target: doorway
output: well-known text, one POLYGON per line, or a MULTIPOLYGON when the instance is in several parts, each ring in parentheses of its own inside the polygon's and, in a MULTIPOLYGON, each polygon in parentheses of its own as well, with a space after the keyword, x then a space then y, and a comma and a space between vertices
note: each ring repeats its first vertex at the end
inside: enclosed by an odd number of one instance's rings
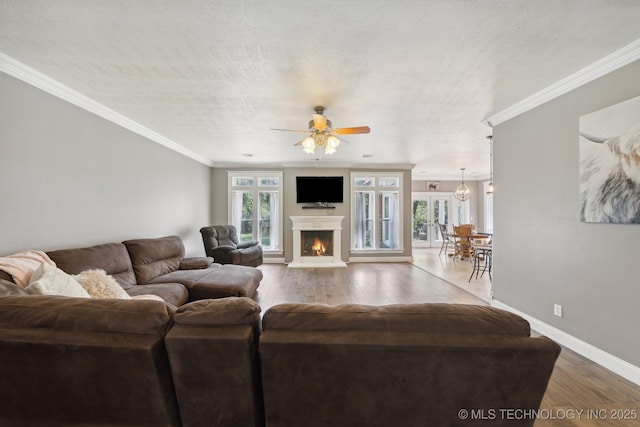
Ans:
POLYGON ((413 192, 412 197, 412 247, 436 247, 442 245, 442 238, 438 224, 450 224, 453 205, 453 199, 451 193, 441 193, 413 192))

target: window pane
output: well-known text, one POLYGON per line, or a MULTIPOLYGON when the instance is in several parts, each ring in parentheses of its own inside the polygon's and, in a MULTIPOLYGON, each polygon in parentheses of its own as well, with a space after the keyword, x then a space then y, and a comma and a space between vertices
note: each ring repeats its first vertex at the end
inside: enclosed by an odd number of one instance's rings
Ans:
POLYGON ((374 185, 374 178, 355 178, 354 183, 355 187, 373 187, 374 185))
POLYGON ((355 221, 353 235, 353 246, 357 249, 372 249, 374 240, 373 235, 373 192, 355 192, 355 221))
POLYGON ((413 205, 413 240, 429 240, 427 214, 428 216, 428 202, 425 200, 414 200, 413 205))
POLYGON ((260 202, 259 233, 258 239, 264 248, 268 249, 272 248, 273 242, 273 234, 275 225, 272 224, 272 218, 274 218, 277 213, 275 206, 277 206, 277 192, 259 192, 260 202))
POLYGON ((233 177, 232 180, 232 185, 235 186, 253 186, 254 184, 254 178, 250 177, 233 177))
POLYGON ((279 178, 277 177, 263 177, 259 178, 259 186, 268 187, 275 187, 279 186, 279 178))
POLYGON ((393 249, 398 248, 399 240, 399 213, 398 192, 379 192, 379 205, 380 209, 379 216, 379 234, 378 248, 393 249))
POLYGON ((380 178, 379 179, 379 186, 382 187, 399 187, 399 178, 395 177, 382 177, 380 178))
POLYGON ((253 193, 249 192, 243 192, 242 203, 241 221, 240 228, 240 235, 239 237, 240 241, 248 241, 253 240, 253 229, 254 207, 254 198, 253 193))

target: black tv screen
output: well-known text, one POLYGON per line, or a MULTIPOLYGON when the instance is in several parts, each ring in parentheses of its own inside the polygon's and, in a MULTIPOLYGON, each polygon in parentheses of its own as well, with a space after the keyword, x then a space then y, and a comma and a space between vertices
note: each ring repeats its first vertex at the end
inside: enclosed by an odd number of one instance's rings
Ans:
POLYGON ((298 176, 296 179, 296 195, 297 203, 343 203, 343 176, 298 176))

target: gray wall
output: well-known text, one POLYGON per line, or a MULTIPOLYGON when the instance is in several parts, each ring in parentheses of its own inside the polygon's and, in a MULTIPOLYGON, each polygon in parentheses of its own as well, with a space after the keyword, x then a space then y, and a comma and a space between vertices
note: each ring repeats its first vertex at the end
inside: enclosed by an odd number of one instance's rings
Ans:
MULTIPOLYGON (((312 167, 314 168, 282 168, 284 178, 283 187, 284 197, 283 201, 284 251, 285 262, 289 262, 293 259, 292 247, 293 237, 290 216, 302 216, 325 215, 344 216, 342 224, 342 241, 341 252, 343 261, 347 262, 350 254, 351 205, 349 197, 350 191, 350 172, 365 171, 367 169, 327 168, 312 167), (295 195, 296 191, 295 176, 344 176, 344 203, 335 205, 337 209, 302 209, 302 205, 296 203, 295 195)), ((227 170, 274 170, 257 166, 250 168, 236 168, 232 169, 214 168, 211 176, 212 192, 211 217, 212 224, 222 224, 228 221, 228 186, 227 170)), ((384 170, 384 172, 403 172, 404 191, 403 196, 403 211, 404 215, 403 228, 403 234, 404 250, 402 254, 391 255, 387 254, 376 254, 366 255, 374 258, 379 257, 398 256, 411 257, 411 177, 410 170, 384 170)), ((357 255, 364 258, 365 255, 357 255)))
POLYGON ((640 262, 640 225, 581 223, 579 217, 579 157, 578 134, 580 116, 640 95, 640 62, 636 62, 495 127, 494 132, 494 180, 496 184, 494 199, 495 247, 494 252, 494 298, 635 365, 640 367, 640 344, 637 328, 640 323, 640 262), (563 318, 553 316, 553 303, 562 304, 564 311, 563 318))
POLYGON ((210 204, 209 167, 175 152, 5 74, 0 72, 0 198, 2 205, 0 216, 0 255, 26 249, 50 250, 137 238, 177 234, 183 238, 188 256, 204 254, 198 229, 208 221, 210 204))

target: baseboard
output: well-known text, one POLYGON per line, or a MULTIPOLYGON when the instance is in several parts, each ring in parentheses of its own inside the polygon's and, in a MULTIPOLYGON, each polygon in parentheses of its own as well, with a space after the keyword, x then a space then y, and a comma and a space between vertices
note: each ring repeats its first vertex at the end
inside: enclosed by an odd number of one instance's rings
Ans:
POLYGON ((640 368, 571 335, 563 331, 537 319, 499 301, 494 299, 491 304, 494 307, 506 310, 521 316, 527 320, 530 324, 532 329, 546 336, 564 346, 634 383, 640 386, 640 368))
POLYGON ((281 258, 263 258, 263 263, 268 264, 285 264, 285 260, 282 256, 281 258))
POLYGON ((410 255, 409 257, 405 256, 386 256, 384 257, 349 257, 349 262, 360 263, 367 263, 383 262, 387 263, 400 262, 411 262, 414 260, 410 255))

